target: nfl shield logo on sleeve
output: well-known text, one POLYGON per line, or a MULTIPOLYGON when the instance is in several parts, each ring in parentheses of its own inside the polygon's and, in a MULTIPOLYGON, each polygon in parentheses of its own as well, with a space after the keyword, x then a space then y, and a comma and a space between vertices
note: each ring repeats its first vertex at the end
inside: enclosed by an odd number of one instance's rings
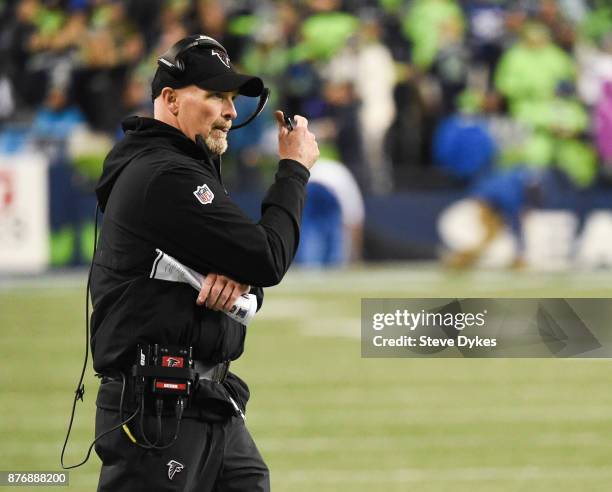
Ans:
POLYGON ((204 205, 212 203, 214 198, 214 194, 206 184, 201 185, 203 186, 198 186, 193 193, 199 202, 204 205))

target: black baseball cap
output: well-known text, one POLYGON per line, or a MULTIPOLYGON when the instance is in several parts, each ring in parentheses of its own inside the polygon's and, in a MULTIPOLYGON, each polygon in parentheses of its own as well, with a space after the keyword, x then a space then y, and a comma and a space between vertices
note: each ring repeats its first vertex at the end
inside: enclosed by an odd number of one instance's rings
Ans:
POLYGON ((226 53, 219 49, 202 46, 196 46, 184 52, 180 57, 185 69, 182 73, 175 73, 159 65, 152 82, 151 87, 153 100, 158 97, 164 87, 170 87, 176 89, 191 85, 195 85, 203 89, 226 92, 238 90, 239 94, 251 97, 257 97, 262 94, 264 87, 263 81, 258 77, 238 73, 234 70, 226 53))

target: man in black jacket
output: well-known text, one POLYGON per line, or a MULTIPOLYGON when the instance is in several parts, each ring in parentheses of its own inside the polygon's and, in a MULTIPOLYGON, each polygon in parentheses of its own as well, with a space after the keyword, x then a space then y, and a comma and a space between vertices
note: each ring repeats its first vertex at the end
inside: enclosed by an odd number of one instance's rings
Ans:
MULTIPOLYGON (((264 199, 258 224, 249 220, 229 198, 221 179, 220 155, 227 149, 226 135, 237 115, 232 101, 237 95, 258 96, 264 91, 260 78, 235 73, 223 48, 194 44, 179 56, 183 71, 167 70, 161 62, 153 81, 154 119, 131 117, 122 124, 126 135, 107 156, 96 192, 104 216, 90 281, 93 306, 91 344, 95 371, 104 375, 97 399, 96 436, 121 422, 119 403, 125 380, 129 380, 138 344, 191 347, 200 377, 174 443, 165 449, 144 449, 140 447, 149 431, 155 437, 157 421, 149 401, 142 410, 144 435, 134 420, 97 441, 96 450, 103 462, 98 491, 193 491, 269 491, 268 470, 245 426, 243 417, 249 394, 246 384, 226 369, 243 351, 246 328, 223 313, 246 291, 256 295, 259 309, 263 299, 263 287, 278 284, 288 269, 297 249, 305 186, 319 150, 305 118, 296 115, 294 130, 284 127, 282 112, 275 112, 279 127, 279 164, 275 180, 264 199), (148 278, 158 248, 207 277, 199 294, 190 285, 148 278)), ((172 441, 177 418, 164 410, 158 448, 172 441)), ((121 414, 124 421, 134 408, 128 384, 121 414)))

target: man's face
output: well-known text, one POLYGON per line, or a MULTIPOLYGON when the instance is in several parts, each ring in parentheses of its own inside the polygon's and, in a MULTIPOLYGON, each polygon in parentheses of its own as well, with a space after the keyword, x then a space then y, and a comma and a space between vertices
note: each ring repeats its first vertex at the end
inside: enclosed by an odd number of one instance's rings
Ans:
POLYGON ((197 134, 201 135, 209 149, 216 154, 223 154, 227 148, 227 133, 237 115, 233 101, 237 95, 237 91, 227 92, 221 92, 205 90, 193 85, 176 90, 176 100, 178 107, 177 118, 180 130, 191 139, 195 141, 197 134))

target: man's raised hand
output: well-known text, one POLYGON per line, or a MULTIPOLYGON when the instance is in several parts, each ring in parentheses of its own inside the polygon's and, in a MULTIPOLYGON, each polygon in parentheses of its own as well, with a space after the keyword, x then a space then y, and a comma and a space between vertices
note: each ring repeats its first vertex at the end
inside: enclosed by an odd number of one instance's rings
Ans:
POLYGON ((308 169, 311 168, 319 157, 319 150, 315 135, 308 130, 308 119, 298 115, 294 116, 295 124, 294 130, 290 131, 286 128, 282 111, 276 111, 275 114, 279 129, 279 155, 280 159, 291 159, 298 162, 308 169))

